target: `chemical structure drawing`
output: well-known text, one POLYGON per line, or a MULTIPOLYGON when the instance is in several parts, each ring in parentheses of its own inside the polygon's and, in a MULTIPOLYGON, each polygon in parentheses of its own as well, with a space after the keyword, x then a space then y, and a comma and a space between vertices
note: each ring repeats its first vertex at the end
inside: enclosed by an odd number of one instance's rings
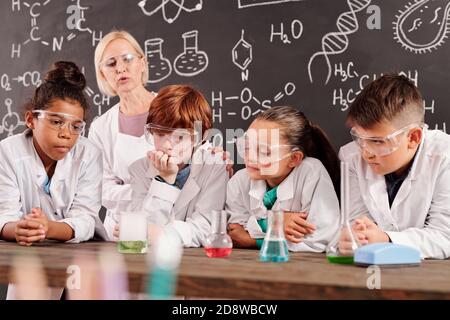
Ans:
POLYGON ((329 56, 341 54, 347 50, 349 43, 348 35, 355 33, 359 30, 359 26, 356 14, 369 6, 372 0, 347 0, 350 11, 344 12, 338 17, 336 25, 339 31, 327 33, 322 39, 322 51, 316 52, 310 59, 308 65, 308 71, 310 82, 313 83, 312 68, 312 64, 317 57, 323 56, 328 68, 328 72, 325 84, 329 83, 332 69, 329 56))
POLYGON ((191 13, 196 11, 200 11, 203 6, 203 0, 163 0, 151 1, 152 8, 148 11, 147 4, 148 0, 141 0, 138 4, 145 16, 151 16, 158 12, 158 11, 162 11, 163 18, 166 22, 170 24, 174 22, 179 16, 183 12, 191 13), (168 16, 170 11, 173 11, 172 15, 168 16))
POLYGON ((238 0, 238 7, 239 9, 257 6, 263 6, 268 5, 285 3, 290 2, 295 2, 304 1, 302 0, 238 0))
POLYGON ((93 89, 88 86, 87 86, 84 91, 85 91, 86 95, 91 99, 93 104, 97 107, 97 117, 101 116, 103 114, 102 109, 103 105, 104 106, 108 107, 110 104, 110 97, 99 93, 95 93, 93 89))
POLYGON ((431 52, 440 46, 445 43, 447 37, 450 30, 450 1, 446 0, 416 0, 407 4, 404 9, 400 9, 395 21, 393 22, 394 26, 394 38, 403 48, 416 54, 421 54, 431 52), (424 41, 424 34, 428 40, 424 41), (435 35, 431 39, 429 35, 435 35))
POLYGON ((0 78, 0 86, 3 90, 7 91, 11 91, 12 90, 11 85, 10 79, 8 74, 3 74, 0 78))
MULTIPOLYGON (((28 8, 29 8, 29 12, 31 19, 31 27, 29 35, 29 38, 24 41, 22 45, 25 45, 33 41, 35 42, 39 42, 46 46, 49 46, 49 42, 42 40, 42 38, 36 34, 39 29, 38 22, 38 18, 41 14, 42 13, 38 11, 38 8, 41 8, 46 6, 52 0, 46 0, 45 2, 41 3, 40 1, 30 4, 27 2, 23 2, 23 5, 28 8)), ((14 7, 14 2, 13 5, 14 7)))
POLYGON ((160 38, 154 38, 145 41, 145 53, 149 66, 149 78, 148 83, 156 83, 161 81, 165 79, 170 76, 172 72, 172 68, 171 63, 168 59, 163 56, 162 49, 162 45, 164 40, 160 38))
POLYGON ((272 104, 278 102, 285 97, 294 95, 296 88, 294 83, 288 81, 280 91, 275 94, 272 98, 263 100, 255 96, 250 88, 246 87, 242 89, 239 95, 224 96, 223 91, 214 92, 213 90, 211 97, 211 105, 213 109, 213 120, 217 119, 220 124, 222 121, 222 107, 226 104, 228 106, 236 101, 238 101, 242 106, 240 114, 234 111, 229 111, 225 114, 229 116, 240 116, 243 120, 247 120, 263 111, 272 107, 272 104))
POLYGON ((29 13, 31 17, 31 27, 28 38, 21 43, 12 43, 11 58, 20 58, 22 49, 28 44, 35 42, 37 42, 47 47, 51 47, 53 51, 61 51, 64 41, 69 42, 76 38, 78 34, 73 31, 77 31, 82 33, 87 32, 92 35, 92 46, 95 46, 97 42, 101 40, 102 36, 102 32, 97 33, 96 31, 82 25, 82 23, 86 22, 85 13, 89 8, 81 5, 81 0, 71 0, 71 2, 76 1, 76 4, 71 4, 67 7, 65 12, 68 16, 65 25, 70 32, 68 35, 56 35, 51 40, 47 39, 43 39, 39 32, 38 17, 40 17, 45 6, 49 4, 52 0, 41 1, 37 1, 31 4, 25 1, 21 2, 20 0, 12 0, 12 12, 21 12, 21 6, 29 8, 29 13))
POLYGON ((37 71, 27 71, 22 74, 12 78, 7 74, 3 74, 0 78, 0 87, 6 91, 10 91, 13 89, 12 85, 12 81, 17 82, 17 84, 21 85, 24 87, 28 87, 32 86, 36 87, 40 85, 42 81, 41 80, 41 74, 37 71))
POLYGON ((271 28, 270 41, 272 44, 276 38, 277 40, 277 38, 281 40, 283 44, 291 44, 293 40, 297 40, 302 36, 303 32, 303 25, 301 21, 297 19, 296 19, 291 22, 290 28, 291 27, 289 31, 285 32, 285 26, 283 22, 280 23, 280 27, 278 32, 274 29, 276 28, 274 24, 271 24, 271 28))
POLYGON ((247 81, 249 76, 248 68, 251 63, 253 59, 253 54, 252 45, 244 39, 244 30, 242 30, 241 37, 232 50, 232 60, 235 65, 242 70, 241 77, 243 81, 247 81))
POLYGON ((208 55, 203 51, 198 50, 198 30, 193 30, 183 34, 182 36, 184 40, 184 52, 177 56, 174 62, 174 67, 175 71, 178 75, 183 76, 189 77, 197 75, 204 71, 208 67, 209 61, 208 55))
POLYGON ((13 135, 15 130, 19 127, 21 126, 25 126, 25 122, 21 120, 18 113, 12 111, 12 101, 10 98, 6 98, 4 103, 7 109, 7 112, 3 117, 0 128, 0 134, 7 132, 7 136, 9 136, 13 135))

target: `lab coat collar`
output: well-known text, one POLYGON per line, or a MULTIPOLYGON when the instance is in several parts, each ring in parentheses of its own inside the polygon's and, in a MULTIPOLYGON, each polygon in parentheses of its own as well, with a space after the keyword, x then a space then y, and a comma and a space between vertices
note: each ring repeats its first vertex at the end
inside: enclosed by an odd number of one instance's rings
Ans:
POLYGON ((410 170, 410 175, 409 173, 410 180, 415 180, 421 175, 420 171, 418 167, 420 167, 420 163, 424 158, 423 153, 425 152, 425 148, 424 145, 429 142, 428 141, 427 136, 428 138, 429 133, 427 128, 423 128, 423 135, 422 140, 416 153, 412 166, 410 170))
POLYGON ((279 186, 277 192, 277 199, 279 202, 287 200, 294 198, 294 177, 299 169, 300 171, 303 164, 303 163, 298 166, 294 168, 288 176, 282 182, 279 186))
POLYGON ((34 171, 36 175, 36 178, 35 183, 40 186, 45 181, 46 173, 44 166, 35 148, 33 143, 33 139, 31 131, 31 129, 27 129, 21 134, 23 134, 26 140, 26 142, 28 146, 29 153, 26 155, 27 157, 31 155, 33 159, 34 171))
POLYGON ((417 151, 408 175, 403 182, 395 198, 393 204, 392 202, 391 210, 398 205, 404 200, 405 200, 411 191, 411 187, 412 181, 416 180, 421 174, 420 169, 420 165, 426 165, 426 163, 419 163, 424 161, 423 153, 425 152, 424 148, 424 144, 428 142, 425 136, 429 134, 425 127, 422 140, 417 151), (419 160, 420 157, 422 160, 419 160))
POLYGON ((186 211, 180 209, 183 208, 188 205, 193 198, 197 196, 197 195, 200 191, 200 187, 198 186, 197 182, 194 178, 190 176, 183 187, 179 197, 176 202, 174 206, 174 211, 177 212, 182 211, 186 211))
POLYGON ((261 214, 262 213, 266 211, 266 209, 263 202, 263 198, 265 193, 267 189, 266 182, 263 180, 251 180, 250 183, 250 188, 249 192, 250 200, 250 210, 254 212, 257 210, 261 210, 261 214))
MULTIPOLYGON (((265 180, 250 180, 250 186, 249 195, 251 199, 250 203, 251 209, 256 209, 260 207, 264 207, 263 199, 265 194, 267 190, 267 185, 265 180)), ((294 197, 294 178, 296 170, 300 170, 301 165, 292 170, 291 172, 285 179, 278 187, 277 192, 277 202, 289 200, 294 197)))
POLYGON ((181 209, 188 205, 193 198, 200 192, 200 188, 197 182, 197 177, 201 172, 204 166, 205 161, 204 157, 207 156, 207 149, 202 148, 195 151, 192 157, 191 166, 191 170, 188 178, 183 188, 182 189, 181 193, 174 206, 175 212, 181 211, 181 209))
MULTIPOLYGON (((53 204, 57 207, 64 206, 63 193, 62 189, 67 177, 67 172, 72 171, 73 161, 73 156, 75 145, 67 154, 62 160, 57 161, 55 171, 52 177, 50 185, 50 192, 52 199, 53 204)), ((34 182, 37 188, 37 192, 40 194, 43 192, 42 186, 47 177, 47 173, 44 166, 42 161, 37 152, 34 146, 33 141, 32 135, 30 135, 30 130, 23 133, 26 135, 27 140, 30 149, 33 155, 36 177, 34 182)))
MULTIPOLYGON (((119 117, 120 107, 120 103, 118 103, 112 107, 111 110, 111 115, 110 115, 112 120, 110 123, 111 132, 114 133, 118 133, 119 131, 119 117)), ((115 138, 115 136, 113 133, 113 138, 115 138)))
POLYGON ((250 199, 250 206, 252 210, 264 206, 263 202, 263 198, 265 193, 267 190, 267 186, 265 180, 250 180, 250 189, 248 195, 249 193, 250 199))

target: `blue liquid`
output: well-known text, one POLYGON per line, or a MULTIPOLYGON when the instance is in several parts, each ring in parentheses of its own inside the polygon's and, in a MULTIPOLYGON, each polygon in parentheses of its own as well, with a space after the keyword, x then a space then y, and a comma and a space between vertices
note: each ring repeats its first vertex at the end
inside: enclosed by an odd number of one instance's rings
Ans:
POLYGON ((264 242, 260 251, 260 261, 265 262, 285 262, 289 261, 289 254, 286 240, 270 240, 264 242))
POLYGON ((169 270, 156 267, 151 272, 151 274, 148 280, 148 284, 147 289, 148 293, 152 299, 159 300, 171 299, 175 295, 177 275, 175 270, 169 270))

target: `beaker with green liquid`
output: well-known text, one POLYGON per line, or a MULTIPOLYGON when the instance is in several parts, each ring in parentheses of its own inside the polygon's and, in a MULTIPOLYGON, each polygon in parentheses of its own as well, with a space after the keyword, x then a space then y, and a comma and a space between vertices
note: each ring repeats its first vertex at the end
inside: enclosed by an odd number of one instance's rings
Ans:
POLYGON ((119 238, 117 244, 118 251, 121 253, 125 253, 142 254, 147 252, 148 242, 148 229, 147 216, 142 212, 124 211, 120 212, 119 229, 119 238))

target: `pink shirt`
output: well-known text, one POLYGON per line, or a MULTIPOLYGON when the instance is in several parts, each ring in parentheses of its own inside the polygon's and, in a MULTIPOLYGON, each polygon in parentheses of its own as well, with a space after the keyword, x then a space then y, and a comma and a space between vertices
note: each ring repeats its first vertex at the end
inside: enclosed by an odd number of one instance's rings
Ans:
POLYGON ((141 137, 144 133, 144 127, 145 127, 148 115, 148 111, 144 113, 135 115, 127 115, 119 111, 119 131, 120 133, 137 137, 141 137))

